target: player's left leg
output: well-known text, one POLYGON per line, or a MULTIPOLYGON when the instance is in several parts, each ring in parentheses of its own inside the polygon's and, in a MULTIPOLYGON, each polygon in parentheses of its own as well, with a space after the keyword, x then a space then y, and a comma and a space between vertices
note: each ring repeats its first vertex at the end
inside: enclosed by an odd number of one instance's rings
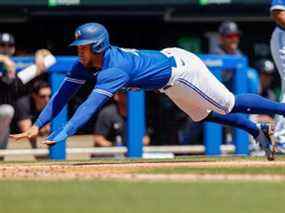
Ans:
POLYGON ((226 125, 242 129, 251 134, 260 145, 261 147, 265 152, 268 160, 274 160, 274 156, 272 144, 270 137, 271 131, 271 127, 267 124, 262 124, 258 127, 256 123, 253 122, 246 117, 241 114, 237 113, 231 113, 224 115, 217 113, 213 111, 204 119, 202 121, 218 123, 219 124, 226 125))

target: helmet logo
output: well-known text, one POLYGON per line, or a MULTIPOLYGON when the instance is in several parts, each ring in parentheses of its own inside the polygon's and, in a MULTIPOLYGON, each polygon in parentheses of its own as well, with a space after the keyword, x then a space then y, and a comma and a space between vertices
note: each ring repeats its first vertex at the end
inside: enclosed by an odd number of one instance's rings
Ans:
POLYGON ((75 39, 79 39, 80 35, 81 37, 81 32, 80 31, 76 31, 75 34, 75 39))

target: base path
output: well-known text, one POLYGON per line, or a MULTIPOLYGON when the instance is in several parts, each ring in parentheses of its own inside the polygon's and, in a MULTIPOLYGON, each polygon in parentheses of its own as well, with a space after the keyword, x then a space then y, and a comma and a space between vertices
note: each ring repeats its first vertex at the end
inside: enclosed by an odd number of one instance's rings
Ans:
POLYGON ((223 161, 221 162, 176 162, 136 163, 113 163, 101 164, 89 162, 85 164, 81 162, 67 162, 27 163, 20 163, 0 164, 0 180, 51 180, 88 180, 92 179, 113 180, 142 181, 202 181, 200 180, 211 181, 215 180, 218 181, 224 180, 243 181, 285 181, 285 175, 279 174, 200 174, 196 173, 186 174, 152 174, 148 172, 144 173, 144 170, 159 168, 210 168, 237 168, 258 167, 262 168, 285 167, 285 161, 276 161, 272 162, 264 161, 223 161))

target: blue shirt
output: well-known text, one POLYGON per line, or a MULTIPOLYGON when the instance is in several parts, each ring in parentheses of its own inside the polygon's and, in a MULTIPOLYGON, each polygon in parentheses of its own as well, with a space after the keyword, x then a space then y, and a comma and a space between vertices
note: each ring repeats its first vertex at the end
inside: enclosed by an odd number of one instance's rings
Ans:
POLYGON ((71 97, 87 79, 96 82, 95 87, 85 102, 81 104, 71 119, 62 130, 53 133, 47 138, 57 142, 66 139, 69 135, 73 135, 81 125, 82 125, 111 97, 119 90, 124 87, 130 87, 141 88, 145 90, 154 90, 162 88, 167 84, 171 76, 171 68, 177 66, 173 57, 168 57, 159 51, 129 49, 125 49, 112 46, 105 52, 103 65, 101 70, 87 70, 78 60, 66 77, 60 88, 47 105, 35 123, 35 126, 42 127, 58 114, 71 97))

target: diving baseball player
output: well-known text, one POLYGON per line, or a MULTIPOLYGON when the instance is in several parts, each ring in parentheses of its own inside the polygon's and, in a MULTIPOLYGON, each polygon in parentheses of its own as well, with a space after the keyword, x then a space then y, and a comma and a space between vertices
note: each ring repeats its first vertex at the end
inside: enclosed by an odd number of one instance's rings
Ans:
MULTIPOLYGON (((275 30, 273 32, 271 39, 271 53, 281 78, 281 84, 282 88, 281 89, 282 95, 281 102, 284 103, 285 101, 285 45, 285 0, 272 0, 271 9, 270 7, 271 13, 271 15, 274 20, 276 24, 275 30)), ((277 145, 279 151, 285 152, 285 130, 284 132, 285 124, 285 119, 281 116, 277 117, 277 122, 275 131, 274 135, 276 139, 277 145)))
POLYGON ((96 23, 88 23, 78 27, 75 32, 75 40, 70 46, 77 46, 79 59, 74 63, 73 67, 67 75, 59 90, 55 93, 32 127, 27 131, 23 133, 10 136, 16 139, 35 137, 38 133, 40 128, 49 122, 58 114, 74 93, 88 80, 96 81, 96 85, 84 103, 82 103, 73 116, 64 127, 52 133, 44 143, 51 144, 64 140, 69 136, 75 134, 78 128, 84 124, 102 105, 118 91, 124 87, 134 87, 149 90, 159 90, 164 93, 195 121, 209 121, 241 128, 245 130, 255 137, 265 151, 268 159, 273 160, 274 158, 272 146, 268 134, 267 128, 258 128, 257 125, 239 114, 234 114, 239 112, 257 114, 274 113, 285 115, 285 104, 277 103, 253 94, 244 94, 235 96, 220 83, 208 69, 204 63, 195 55, 182 49, 176 48, 168 48, 161 51, 125 49, 110 45, 108 32, 103 25, 96 23))

